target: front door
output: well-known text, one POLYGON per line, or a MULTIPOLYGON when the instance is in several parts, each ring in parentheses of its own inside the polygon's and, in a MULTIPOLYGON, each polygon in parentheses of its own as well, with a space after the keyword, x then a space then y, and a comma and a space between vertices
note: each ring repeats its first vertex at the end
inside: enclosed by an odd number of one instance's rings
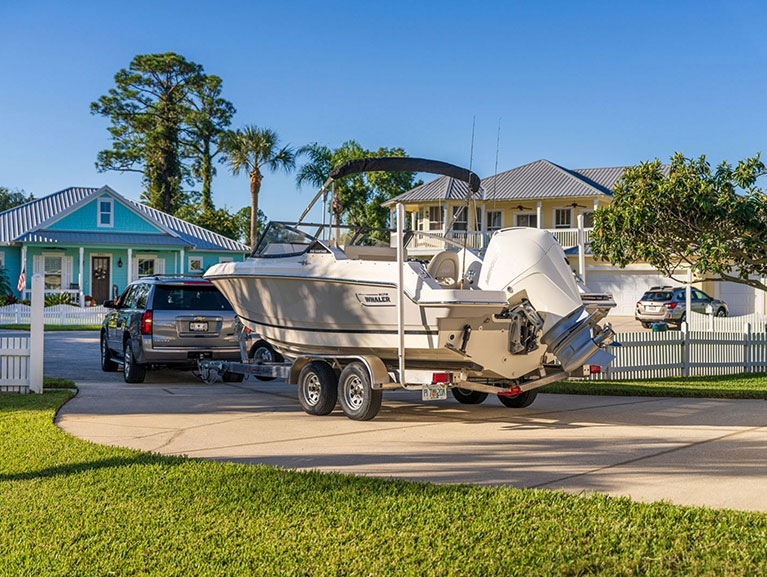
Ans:
POLYGON ((91 264, 92 278, 91 295, 97 304, 101 304, 106 300, 111 299, 110 290, 110 258, 105 256, 93 256, 91 264))

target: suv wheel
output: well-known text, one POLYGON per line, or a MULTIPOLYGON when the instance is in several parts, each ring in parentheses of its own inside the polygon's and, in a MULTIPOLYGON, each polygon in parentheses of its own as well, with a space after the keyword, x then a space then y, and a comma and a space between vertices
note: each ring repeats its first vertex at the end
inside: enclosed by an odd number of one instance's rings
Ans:
POLYGON ((128 383, 140 383, 144 381, 146 372, 146 366, 135 361, 131 339, 127 339, 124 345, 123 368, 124 380, 128 383))
POLYGON ((107 342, 106 335, 102 333, 100 341, 101 363, 102 371, 107 372, 114 372, 118 370, 118 366, 116 362, 112 360, 110 351, 107 342))
POLYGON ((720 307, 716 312, 716 315, 714 316, 722 318, 723 317, 727 317, 727 311, 723 308, 720 307))

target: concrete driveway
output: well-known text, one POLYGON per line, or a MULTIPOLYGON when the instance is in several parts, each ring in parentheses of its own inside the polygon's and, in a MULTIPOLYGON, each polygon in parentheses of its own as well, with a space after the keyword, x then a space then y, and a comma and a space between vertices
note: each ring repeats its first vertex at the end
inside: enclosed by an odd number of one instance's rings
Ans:
POLYGON ((281 382, 204 385, 188 373, 169 371, 152 372, 144 385, 126 385, 118 374, 106 374, 99 371, 97 335, 93 333, 48 333, 45 374, 75 378, 81 392, 61 410, 56 423, 65 431, 92 441, 172 454, 265 464, 298 469, 312 469, 426 481, 562 489, 572 492, 597 491, 647 501, 666 499, 675 503, 767 511, 767 403, 761 401, 541 395, 529 409, 506 409, 494 398, 479 406, 463 406, 452 400, 424 404, 414 392, 386 392, 382 410, 372 422, 349 421, 339 410, 324 418, 303 414, 295 397, 295 388, 281 382))

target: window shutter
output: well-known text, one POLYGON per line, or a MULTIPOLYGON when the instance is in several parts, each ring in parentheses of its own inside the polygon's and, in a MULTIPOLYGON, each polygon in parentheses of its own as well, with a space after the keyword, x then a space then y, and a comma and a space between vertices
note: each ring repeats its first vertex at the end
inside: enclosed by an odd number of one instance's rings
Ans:
POLYGON ((66 256, 62 258, 62 289, 69 289, 72 282, 73 272, 73 256, 66 256))
POLYGON ((33 274, 44 274, 44 260, 42 255, 33 255, 33 274))

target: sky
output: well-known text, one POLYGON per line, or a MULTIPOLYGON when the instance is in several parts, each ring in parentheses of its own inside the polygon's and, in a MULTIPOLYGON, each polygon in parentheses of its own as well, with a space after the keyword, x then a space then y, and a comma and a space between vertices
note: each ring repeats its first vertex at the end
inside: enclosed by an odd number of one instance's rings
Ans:
MULTIPOLYGON (((114 86, 114 74, 139 54, 175 51, 223 79, 223 95, 237 107, 233 128, 251 124, 276 130, 284 143, 297 147, 315 141, 333 148, 352 138, 367 148, 402 147, 411 156, 431 158, 471 167, 483 178, 498 172, 543 158, 571 169, 629 165, 657 157, 665 161, 675 152, 733 163, 763 150, 767 128, 767 52, 764 29, 767 6, 759 2, 613 2, 568 1, 504 2, 399 1, 377 2, 144 1, 116 2, 0 0, 0 186, 23 189, 40 197, 70 186, 108 186, 135 200, 142 193, 139 174, 98 173, 94 164, 98 151, 110 147, 107 118, 90 115, 89 104, 114 86)), ((259 202, 270 219, 294 220, 315 193, 310 187, 297 188, 294 175, 266 174, 259 202)), ((213 185, 215 205, 235 210, 250 203, 247 175, 233 176, 220 164, 213 185)))

